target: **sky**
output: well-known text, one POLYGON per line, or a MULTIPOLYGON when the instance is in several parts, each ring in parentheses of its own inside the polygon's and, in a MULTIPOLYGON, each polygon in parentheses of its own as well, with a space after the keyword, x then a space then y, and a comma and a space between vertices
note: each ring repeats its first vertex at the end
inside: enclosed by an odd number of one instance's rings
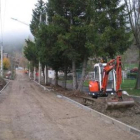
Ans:
MULTIPOLYGON (((32 11, 35 7, 35 5, 37 2, 37 0, 0 0, 0 7, 1 11, 0 16, 0 41, 1 43, 3 39, 3 43, 4 47, 10 46, 13 42, 15 44, 16 42, 20 40, 23 42, 24 42, 24 40, 30 37, 31 38, 33 38, 29 28, 30 27, 17 21, 10 19, 13 18, 18 19, 18 20, 23 22, 29 25, 32 18, 32 11)), ((47 1, 45 0, 44 0, 45 2, 47 1)))

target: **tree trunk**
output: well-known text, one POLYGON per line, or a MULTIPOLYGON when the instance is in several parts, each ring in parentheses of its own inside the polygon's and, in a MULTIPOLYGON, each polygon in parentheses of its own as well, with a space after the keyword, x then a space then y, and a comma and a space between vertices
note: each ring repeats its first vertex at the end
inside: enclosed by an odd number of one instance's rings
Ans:
POLYGON ((49 80, 48 73, 48 68, 49 67, 45 66, 45 71, 46 69, 45 74, 45 79, 46 77, 45 81, 46 83, 44 84, 49 84, 49 80))
POLYGON ((77 88, 77 80, 76 71, 76 67, 75 60, 72 60, 72 66, 73 78, 73 90, 76 90, 77 88))
POLYGON ((87 65, 87 58, 85 57, 83 61, 82 71, 82 75, 80 81, 80 83, 79 83, 77 91, 82 91, 85 78, 87 65))
POLYGON ((140 48, 139 51, 139 63, 137 76, 136 82, 135 89, 140 89, 140 48))
POLYGON ((42 67, 43 79, 44 84, 45 82, 45 78, 44 67, 42 67))
POLYGON ((66 90, 66 86, 67 82, 66 83, 67 79, 67 68, 66 66, 64 73, 64 87, 66 90))
POLYGON ((55 86, 58 86, 58 71, 55 71, 55 86))

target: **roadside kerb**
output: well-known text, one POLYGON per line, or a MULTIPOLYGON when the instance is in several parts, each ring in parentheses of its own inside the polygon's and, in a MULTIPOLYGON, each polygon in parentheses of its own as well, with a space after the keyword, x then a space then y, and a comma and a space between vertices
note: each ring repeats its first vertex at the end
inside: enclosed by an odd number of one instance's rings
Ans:
POLYGON ((10 82, 11 81, 8 81, 5 86, 1 89, 0 93, 7 87, 10 82))
POLYGON ((38 81, 33 80, 33 81, 44 89, 44 90, 51 91, 51 90, 42 85, 37 82, 38 81))
POLYGON ((75 104, 77 106, 87 111, 91 112, 92 115, 95 116, 99 117, 106 122, 113 124, 121 129, 125 131, 130 132, 138 136, 140 136, 140 130, 137 129, 133 127, 119 121, 115 119, 101 113, 88 107, 81 104, 67 97, 63 96, 62 97, 62 98, 70 102, 75 104))
POLYGON ((140 96, 138 96, 128 95, 131 97, 136 101, 140 103, 140 96))

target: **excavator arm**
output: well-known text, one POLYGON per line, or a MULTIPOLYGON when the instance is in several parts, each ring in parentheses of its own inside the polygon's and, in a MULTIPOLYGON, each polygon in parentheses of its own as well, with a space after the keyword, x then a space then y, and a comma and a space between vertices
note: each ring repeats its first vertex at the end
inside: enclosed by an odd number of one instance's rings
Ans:
POLYGON ((106 90, 108 81, 109 72, 113 69, 115 69, 116 73, 116 93, 118 97, 118 98, 122 98, 122 91, 120 89, 122 78, 121 72, 122 70, 121 61, 121 57, 119 56, 118 55, 116 59, 113 59, 107 63, 108 64, 104 67, 103 72, 102 84, 101 91, 104 93, 102 94, 106 94, 106 90))
POLYGON ((122 80, 122 69, 121 58, 119 55, 116 59, 116 92, 119 99, 122 99, 122 90, 120 90, 120 88, 122 80))

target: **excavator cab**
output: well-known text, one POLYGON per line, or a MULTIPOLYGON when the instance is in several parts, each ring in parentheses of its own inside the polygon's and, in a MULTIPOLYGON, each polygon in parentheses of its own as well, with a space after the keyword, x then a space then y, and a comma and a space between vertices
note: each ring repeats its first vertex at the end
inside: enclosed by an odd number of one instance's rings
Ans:
POLYGON ((110 93, 114 93, 115 91, 116 84, 115 80, 116 82, 115 72, 116 71, 112 70, 111 71, 109 74, 108 78, 108 82, 107 86, 106 93, 105 95, 101 94, 100 90, 101 91, 102 84, 103 74, 103 69, 106 65, 106 63, 98 63, 94 65, 93 78, 90 82, 89 85, 89 95, 91 95, 91 96, 96 98, 100 96, 106 96, 110 93))

